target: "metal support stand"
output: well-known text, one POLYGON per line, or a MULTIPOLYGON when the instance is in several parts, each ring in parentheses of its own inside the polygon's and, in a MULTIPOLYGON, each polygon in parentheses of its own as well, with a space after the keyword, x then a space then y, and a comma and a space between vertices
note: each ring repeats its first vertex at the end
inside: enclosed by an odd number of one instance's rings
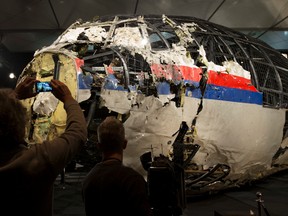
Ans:
POLYGON ((261 192, 257 192, 256 194, 257 198, 256 200, 258 207, 258 216, 261 216, 262 214, 262 208, 264 211, 266 216, 270 216, 269 212, 268 211, 264 205, 264 199, 263 201, 261 192))

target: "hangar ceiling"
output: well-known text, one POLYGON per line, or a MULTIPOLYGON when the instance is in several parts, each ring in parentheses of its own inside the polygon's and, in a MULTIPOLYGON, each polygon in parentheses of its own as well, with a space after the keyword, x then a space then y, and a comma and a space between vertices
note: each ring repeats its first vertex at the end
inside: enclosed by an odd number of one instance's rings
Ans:
POLYGON ((43 47, 52 43, 64 30, 77 20, 89 21, 98 16, 124 14, 137 14, 141 15, 158 14, 188 16, 192 16, 231 28, 260 39, 272 46, 273 48, 284 51, 288 51, 288 0, 186 0, 82 0, 10 0, 1 2, 0 13, 0 27, 1 45, 7 48, 11 52, 15 53, 28 52, 33 52, 43 47))

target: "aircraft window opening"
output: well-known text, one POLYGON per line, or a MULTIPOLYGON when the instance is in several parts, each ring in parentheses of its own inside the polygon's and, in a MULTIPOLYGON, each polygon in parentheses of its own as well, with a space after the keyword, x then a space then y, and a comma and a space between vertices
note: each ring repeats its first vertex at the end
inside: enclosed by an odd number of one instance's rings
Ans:
MULTIPOLYGON (((150 34, 149 35, 149 41, 152 49, 164 49, 162 48, 168 49, 168 48, 165 43, 162 39, 158 34, 159 33, 154 32, 150 34)), ((149 34, 149 31, 148 32, 149 34)))
POLYGON ((171 48, 172 46, 172 44, 176 44, 180 42, 180 40, 177 35, 173 32, 160 31, 162 32, 160 32, 161 34, 170 45, 171 48))
MULTIPOLYGON (((153 19, 152 21, 148 20, 150 21, 148 24, 147 31, 150 37, 151 34, 157 34, 159 37, 164 43, 166 47, 167 48, 173 47, 172 46, 172 44, 176 44, 180 42, 180 40, 176 33, 175 34, 175 30, 172 26, 162 22, 155 22, 153 19)), ((160 44, 163 47, 158 47, 158 48, 162 48, 164 47, 160 44)), ((155 49, 157 49, 157 47, 156 45, 155 49)), ((150 41, 153 42, 153 41, 154 40, 150 41)))

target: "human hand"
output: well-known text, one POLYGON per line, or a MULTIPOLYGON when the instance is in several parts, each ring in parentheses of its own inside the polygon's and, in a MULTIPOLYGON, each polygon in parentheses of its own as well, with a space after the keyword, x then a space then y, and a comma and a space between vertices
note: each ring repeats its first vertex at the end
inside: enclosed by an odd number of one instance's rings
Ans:
POLYGON ((35 78, 28 76, 26 78, 18 83, 14 91, 16 95, 16 98, 21 99, 19 100, 24 99, 36 96, 37 94, 37 93, 33 91, 34 85, 37 81, 35 78))
POLYGON ((68 100, 73 99, 73 98, 69 89, 64 83, 58 80, 52 79, 50 83, 52 87, 52 92, 55 97, 64 103, 68 100))

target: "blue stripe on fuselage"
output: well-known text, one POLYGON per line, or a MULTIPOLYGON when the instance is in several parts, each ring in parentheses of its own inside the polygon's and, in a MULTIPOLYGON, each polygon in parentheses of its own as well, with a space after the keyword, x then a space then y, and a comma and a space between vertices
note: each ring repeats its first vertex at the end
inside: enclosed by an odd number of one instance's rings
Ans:
MULTIPOLYGON (((263 94, 260 92, 255 92, 247 90, 218 86, 210 84, 207 84, 206 91, 205 89, 204 97, 205 99, 209 99, 227 101, 243 103, 248 103, 262 105, 263 103, 263 94)), ((188 97, 201 98, 202 94, 198 84, 197 83, 193 83, 193 87, 187 87, 186 90, 185 95, 188 97)), ((157 91, 159 95, 166 95, 171 94, 170 87, 169 83, 165 82, 159 82, 157 86, 157 91)), ((125 91, 129 91, 122 86, 115 85, 110 79, 110 82, 107 82, 104 86, 105 89, 125 91)))
MULTIPOLYGON (((204 98, 208 99, 219 100, 229 101, 233 102, 248 103, 262 105, 263 103, 263 94, 260 92, 256 92, 245 90, 240 89, 223 87, 214 85, 208 84, 205 91, 204 96, 204 98)), ((191 91, 192 93, 192 97, 197 98, 201 98, 201 92, 200 88, 192 89, 188 87, 186 90, 186 96, 191 96, 191 91)))

